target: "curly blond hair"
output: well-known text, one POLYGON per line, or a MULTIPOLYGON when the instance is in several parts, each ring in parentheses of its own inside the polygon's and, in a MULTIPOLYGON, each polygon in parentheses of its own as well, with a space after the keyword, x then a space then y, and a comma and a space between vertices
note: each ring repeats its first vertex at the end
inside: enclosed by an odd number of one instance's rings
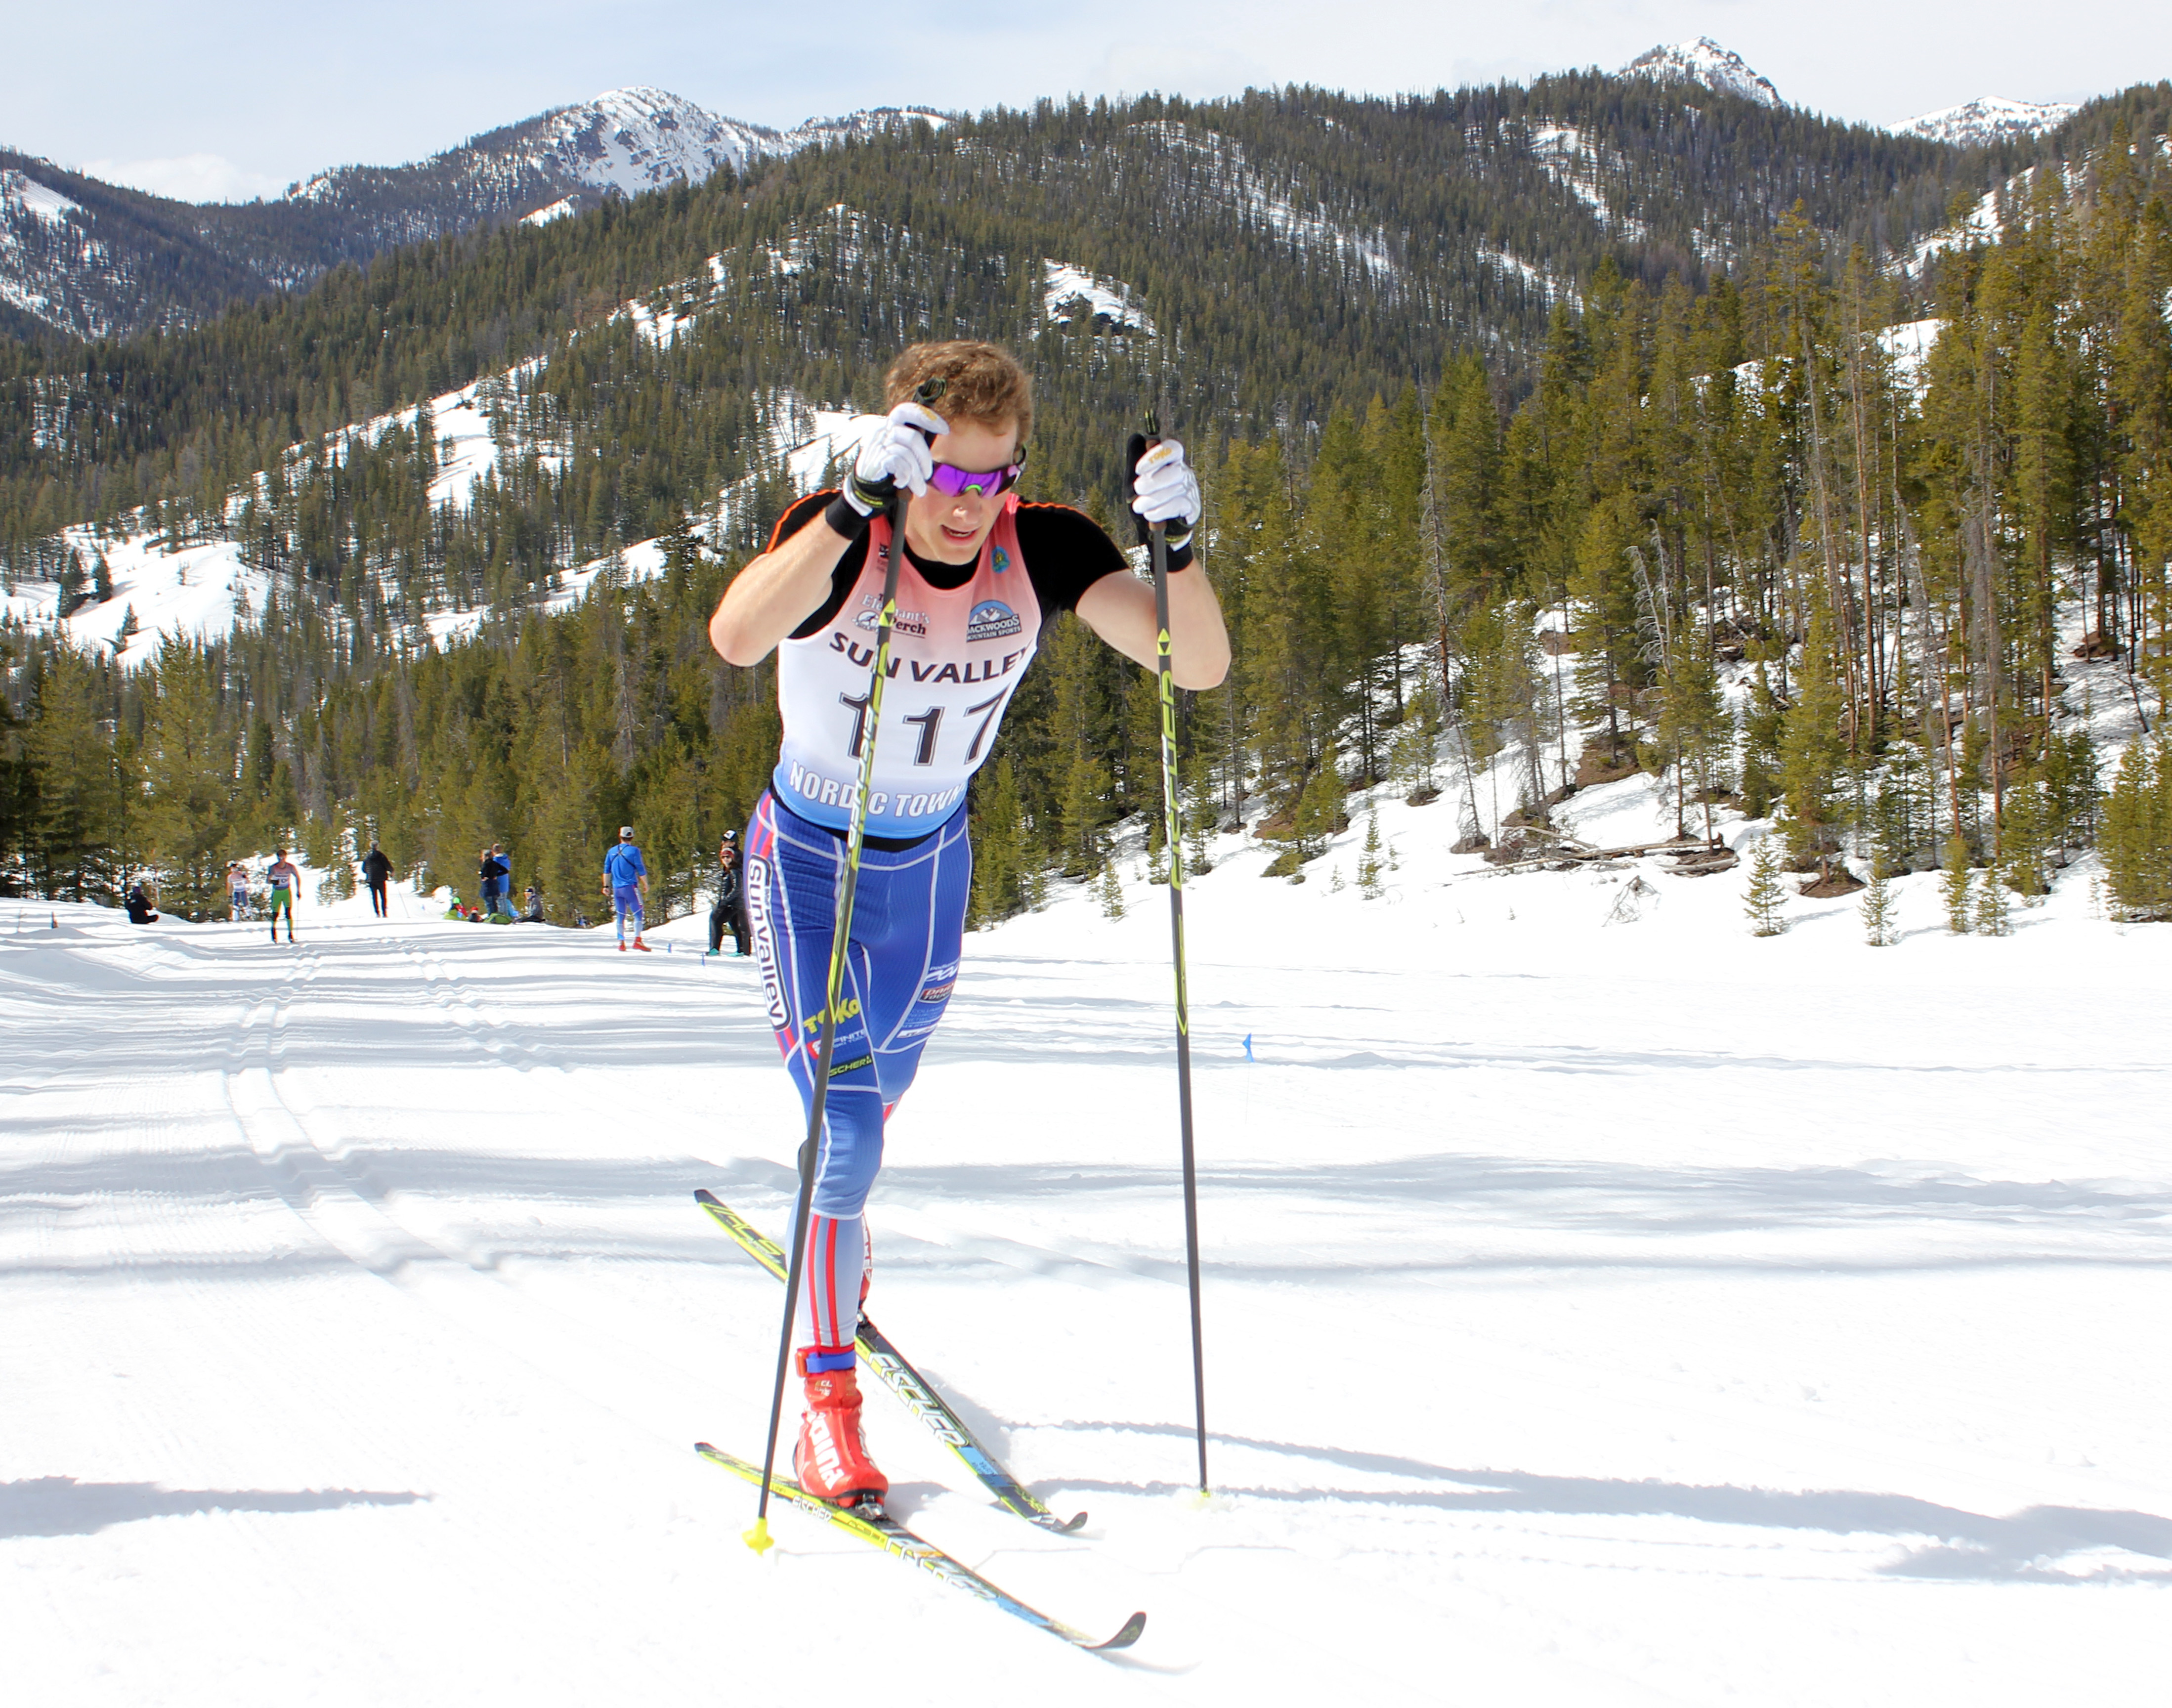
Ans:
POLYGON ((1032 416, 1031 381, 1024 368, 1008 352, 991 343, 972 341, 946 341, 916 344, 905 350, 889 369, 884 384, 885 410, 909 399, 924 381, 933 379, 944 382, 942 395, 933 406, 946 420, 967 422, 992 428, 1015 422, 1018 444, 1023 448, 1030 430, 1032 416))

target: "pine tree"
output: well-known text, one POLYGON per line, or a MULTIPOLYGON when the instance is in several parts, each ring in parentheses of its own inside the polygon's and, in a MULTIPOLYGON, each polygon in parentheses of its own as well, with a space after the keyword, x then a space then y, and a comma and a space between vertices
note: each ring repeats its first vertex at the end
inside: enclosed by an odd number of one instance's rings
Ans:
POLYGON ((1381 840, 1377 814, 1375 810, 1368 814, 1366 835, 1357 870, 1358 884, 1362 895, 1368 900, 1379 900, 1384 893, 1382 883, 1381 840))
POLYGON ((1847 706, 1836 669, 1832 636, 1822 600, 1816 604, 1803 647, 1798 703, 1785 720, 1781 751, 1781 779, 1787 811, 1783 824, 1794 869, 1806 870, 1814 862, 1822 878, 1831 876, 1831 862, 1840 846, 1839 832, 1851 814, 1842 786, 1847 753, 1842 722, 1847 706))
POLYGON ((1945 848, 1941 889, 1950 934, 1968 935, 1974 923, 1974 911, 1971 906, 1972 873, 1970 852, 1965 840, 1957 834, 1949 837, 1945 848))
POLYGON ((1977 934, 1988 937, 2007 937, 2013 932, 2008 887, 1997 871, 1985 871, 1975 908, 1974 927, 1977 934))
POLYGON ((1320 855, 1345 824, 1342 810, 1345 792, 1337 754, 1331 748, 1323 757, 1322 763, 1302 791, 1296 806, 1294 831, 1300 858, 1309 860, 1320 855))
POLYGON ((1218 817, 1218 805, 1211 781, 1205 776, 1202 765, 1192 783, 1191 808, 1185 815, 1186 825, 1183 867, 1187 878, 1203 874, 1212 869, 1212 841, 1218 817))
POLYGON ((2172 918, 2172 747, 2137 739, 2126 748, 2104 807, 2101 845, 2107 890, 2120 916, 2134 921, 2172 918))
POLYGON ((1875 862, 1859 907, 1868 945, 1874 947, 1891 946, 1898 942, 1895 903, 1889 878, 1885 875, 1875 862))
POLYGON ((46 657, 35 685, 30 722, 24 738, 25 760, 35 785, 35 817, 27 831, 32 875, 39 892, 47 898, 118 902, 133 851, 128 811, 136 781, 127 759, 100 728, 100 686, 98 670, 87 656, 62 641, 46 657))
POLYGON ((1098 900, 1102 912, 1108 919, 1117 920, 1125 917, 1126 908, 1121 880, 1115 859, 1111 857, 1104 866, 1098 888, 1098 900))
POLYGON ((210 658, 203 647, 169 636, 160 642, 145 728, 145 768, 148 797, 144 818, 146 842, 161 872, 161 894, 167 909, 194 917, 207 916, 218 905, 233 808, 236 768, 234 737, 220 716, 210 658))
POLYGON ((1786 899, 1775 838, 1769 834, 1759 841, 1752 855, 1748 886, 1745 894, 1745 911, 1752 923, 1753 934, 1761 937, 1782 934, 1788 927, 1782 911, 1786 899))
POLYGON ((2040 898, 2047 888, 2047 861, 2050 824, 2046 791, 2040 779, 2032 776, 2008 791, 2006 798, 2006 813, 2001 826, 2001 879, 2006 887, 2025 898, 2040 898))
POLYGON ((1773 691, 1766 663, 1761 659, 1756 664, 1741 717, 1741 792, 1743 813, 1752 819, 1769 816, 1780 794, 1781 740, 1786 721, 1785 709, 1773 691))

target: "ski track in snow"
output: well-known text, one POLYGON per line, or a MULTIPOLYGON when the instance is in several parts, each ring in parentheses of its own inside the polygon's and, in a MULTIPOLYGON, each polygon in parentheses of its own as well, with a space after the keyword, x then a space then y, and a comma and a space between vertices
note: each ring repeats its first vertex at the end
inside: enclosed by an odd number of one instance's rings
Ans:
MULTIPOLYGON (((1214 1502, 1195 1507, 1163 902, 1136 880, 1116 921, 1078 893, 969 943, 953 1013, 895 1120, 874 1206, 877 1316, 1015 1471, 1059 1509, 1091 1511, 1084 1539, 1039 1533, 992 1507, 944 1450, 878 1388, 868 1425, 903 1518, 1034 1605, 1099 1632, 1143 1606, 1147 1635, 1126 1657, 1082 1656, 788 1511, 767 1560, 740 1546, 750 1493, 691 1453, 697 1437, 758 1455, 780 1293, 690 1201, 703 1184, 776 1232, 800 1124, 747 963, 702 959, 702 915, 659 926, 648 958, 612 953, 610 932, 450 925, 405 889, 380 926, 360 900, 303 907, 298 947, 226 924, 133 930, 102 909, 8 902, 0 912, 0 1626, 14 1700, 692 1702, 801 1685, 806 1654, 843 1630, 954 1700, 1301 1701, 1351 1690, 1487 1704, 2156 1701, 2172 1549, 2162 1346, 2172 1321, 2172 1184, 2161 1147, 2166 930, 2102 921, 2079 868, 2003 943, 1944 935, 1933 873, 1897 881, 1902 944, 1864 949, 1852 901, 1791 901, 1789 934, 1761 943, 1742 929, 1740 880, 1631 868, 1506 876, 1444 853, 1453 806, 1379 808, 1398 867, 1379 900, 1344 889, 1363 822, 1295 887, 1257 878, 1266 851, 1226 837, 1190 899, 1214 1502), (1632 874, 1657 889, 1640 923, 1599 927, 1632 874)), ((1585 834, 1633 837, 1660 807, 1642 778, 1574 798, 1585 834)))

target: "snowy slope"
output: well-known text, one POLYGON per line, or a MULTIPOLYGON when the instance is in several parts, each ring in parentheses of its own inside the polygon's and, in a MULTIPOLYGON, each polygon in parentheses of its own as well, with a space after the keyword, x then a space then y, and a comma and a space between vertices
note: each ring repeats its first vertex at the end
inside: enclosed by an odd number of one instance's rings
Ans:
POLYGON ((1750 67, 1740 55, 1706 36, 1676 44, 1655 46, 1623 65, 1617 74, 1625 77, 1641 76, 1663 82, 1688 82, 1720 94, 1733 95, 1773 108, 1785 105, 1773 83, 1750 67))
MULTIPOLYGON (((638 85, 619 88, 481 136, 457 149, 399 169, 343 168, 321 173, 289 187, 286 199, 321 201, 338 199, 360 180, 405 172, 428 180, 447 177, 634 195, 681 180, 700 183, 723 167, 742 173, 757 161, 922 121, 939 126, 949 121, 944 115, 919 108, 884 108, 809 121, 785 131, 721 115, 660 88, 638 85)), ((525 218, 551 217, 556 200, 546 197, 525 218)))
POLYGON ((725 164, 740 171, 757 158, 785 151, 782 132, 708 113, 696 104, 660 89, 637 86, 609 91, 588 102, 556 110, 537 122, 535 140, 541 158, 567 178, 593 187, 635 195, 684 178, 699 183, 725 164))
POLYGON ((1970 147, 2044 134, 2057 129, 2079 109, 2071 103, 2030 103, 1998 96, 1987 96, 1900 121, 1889 127, 1897 134, 1915 135, 1957 146, 1970 147))
MULTIPOLYGON (((161 636, 218 636, 263 615, 272 584, 233 539, 180 544, 145 526, 140 512, 120 533, 103 535, 88 525, 69 528, 60 536, 87 567, 103 556, 114 588, 110 599, 89 599, 60 620, 58 583, 25 579, 0 591, 0 617, 40 633, 60 627, 75 646, 110 649, 123 665, 133 669, 153 659, 161 636)), ((530 362, 430 400, 439 465, 429 493, 432 507, 464 510, 498 459, 493 416, 503 412, 513 442, 521 443, 510 401, 530 362)), ((788 392, 775 399, 770 432, 777 457, 800 490, 810 490, 831 459, 857 443, 866 423, 851 413, 819 410, 788 392)), ((651 341, 668 345, 707 307, 723 277, 721 261, 712 261, 708 275, 623 304, 619 313, 651 341)), ((615 561, 598 558, 565 575, 535 601, 540 610, 568 610, 608 572, 626 585, 663 572, 664 556, 653 540, 630 544, 615 561)), ((395 423, 411 429, 417 412, 412 408, 383 414, 288 452, 290 464, 355 438, 374 443, 395 423)), ((420 613, 414 638, 427 636, 441 645, 477 631, 491 612, 473 607, 420 613)), ((752 476, 718 494, 709 532, 712 540, 735 521, 759 484, 752 476)), ((228 519, 237 517, 245 487, 229 497, 228 519)), ((559 460, 549 448, 538 448, 546 465, 559 460)))
MULTIPOLYGON (((153 659, 162 635, 215 639, 263 615, 272 588, 271 577, 248 562, 239 542, 230 539, 183 544, 141 525, 115 534, 101 534, 88 525, 67 529, 61 538, 88 564, 103 556, 114 588, 111 598, 80 604, 64 620, 56 619, 61 590, 56 583, 23 580, 0 594, 0 615, 40 633, 59 628, 75 646, 109 649, 126 668, 137 668, 153 659)), ((433 505, 465 508, 476 486, 496 461, 496 445, 481 400, 491 382, 479 382, 431 400, 441 459, 429 492, 433 505)), ((416 411, 394 411, 327 437, 326 443, 355 437, 374 440, 395 422, 411 426, 416 411)), ((480 624, 481 613, 465 613, 445 633, 480 624)), ((518 375, 517 368, 497 378, 501 384, 518 375)))
POLYGON ((89 231, 81 206, 64 193, 39 180, 22 166, 0 167, 0 305, 22 312, 38 322, 77 336, 98 337, 113 330, 107 296, 133 286, 133 272, 89 231))
MULTIPOLYGON (((1745 935, 1739 880, 1634 870, 1498 876, 1444 853, 1452 808, 1380 805, 1397 867, 1378 901, 1350 888, 1357 830, 1293 888, 1232 837, 1189 889, 1214 1504, 1196 1508, 1163 900, 1135 884, 1119 921, 1075 893, 969 943, 950 1018, 891 1125, 870 1308, 1044 1498, 1093 1516, 1083 1538, 1046 1536, 992 1509, 922 1429, 878 1390, 868 1427, 908 1521, 1048 1611, 1099 1630, 1143 1607, 1148 1632, 1127 1661, 1088 1657, 788 1511, 766 1560, 740 1546, 750 1492, 691 1453, 696 1437, 758 1452, 780 1295, 692 1206, 705 1184, 775 1229, 800 1125, 746 963, 700 959, 697 919, 662 928, 669 954, 618 956, 605 933, 452 926, 404 890, 383 927, 357 902, 303 908, 297 950, 230 926, 132 929, 98 910, 10 905, 0 919, 0 1624, 13 1698, 81 1705, 790 1700, 841 1629, 888 1673, 955 1703, 1440 1701, 1507 1705, 2159 1702, 2172 1566, 2172 1474, 2161 1448, 2172 1316, 2172 1179, 2162 1144, 2164 931, 2101 922, 2079 873, 2006 941, 1946 937, 1928 878, 1901 881, 1902 943, 1867 949, 1849 902, 1793 902, 1786 937, 1745 935), (1601 925, 1635 876, 1658 895, 1636 924, 1601 925)), ((1659 804, 1634 780, 1594 808, 1649 828, 1659 804)))

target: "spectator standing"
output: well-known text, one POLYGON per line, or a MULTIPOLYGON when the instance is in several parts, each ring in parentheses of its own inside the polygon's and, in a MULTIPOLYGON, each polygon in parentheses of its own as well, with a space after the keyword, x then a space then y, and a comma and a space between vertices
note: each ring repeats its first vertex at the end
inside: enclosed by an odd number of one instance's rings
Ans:
POLYGON ((479 885, 481 910, 486 917, 494 916, 498 910, 501 888, 506 867, 494 857, 491 849, 487 846, 479 851, 479 885))
POLYGON ((634 839, 633 828, 622 825, 618 843, 605 855, 603 885, 616 910, 619 952, 626 951, 626 930, 629 915, 633 921, 633 949, 649 953, 642 937, 644 896, 648 878, 645 860, 634 839))
POLYGON ((738 958, 748 956, 748 938, 736 832, 727 831, 720 846, 715 898, 709 918, 709 953, 720 953, 723 932, 728 926, 734 937, 738 958))

